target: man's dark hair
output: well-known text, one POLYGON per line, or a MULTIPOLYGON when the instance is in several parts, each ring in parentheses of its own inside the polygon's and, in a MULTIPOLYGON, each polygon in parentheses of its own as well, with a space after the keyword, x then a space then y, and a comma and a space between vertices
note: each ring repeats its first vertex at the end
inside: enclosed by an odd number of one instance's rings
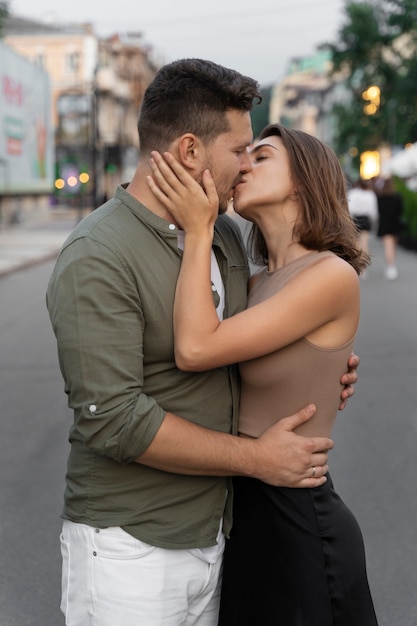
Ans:
POLYGON ((258 83, 253 79, 210 61, 198 59, 182 59, 166 65, 161 68, 145 92, 139 116, 138 125, 141 152, 147 154, 152 150, 164 150, 176 138, 187 132, 193 133, 207 144, 220 134, 228 131, 229 127, 225 112, 232 110, 246 112, 251 110, 255 100, 260 103, 261 97, 258 83))

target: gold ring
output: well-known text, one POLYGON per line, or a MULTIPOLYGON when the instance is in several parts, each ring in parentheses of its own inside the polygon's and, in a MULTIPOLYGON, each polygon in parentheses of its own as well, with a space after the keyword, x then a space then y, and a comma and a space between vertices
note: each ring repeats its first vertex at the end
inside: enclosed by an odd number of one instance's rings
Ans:
POLYGON ((316 475, 316 468, 314 465, 312 468, 312 477, 314 478, 316 475))

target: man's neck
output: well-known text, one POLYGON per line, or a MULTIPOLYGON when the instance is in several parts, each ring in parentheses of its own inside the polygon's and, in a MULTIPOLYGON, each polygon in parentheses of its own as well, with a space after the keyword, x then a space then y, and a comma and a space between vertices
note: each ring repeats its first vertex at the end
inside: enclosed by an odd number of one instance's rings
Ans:
POLYGON ((169 211, 159 202, 150 189, 146 180, 146 176, 151 174, 149 172, 145 173, 138 168, 131 182, 126 186, 126 191, 142 204, 150 211, 162 219, 170 223, 174 223, 178 226, 169 211))

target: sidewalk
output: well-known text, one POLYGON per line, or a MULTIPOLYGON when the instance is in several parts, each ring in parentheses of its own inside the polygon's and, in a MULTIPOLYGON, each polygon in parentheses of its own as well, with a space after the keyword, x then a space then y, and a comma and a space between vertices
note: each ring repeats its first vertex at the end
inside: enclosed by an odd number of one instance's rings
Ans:
POLYGON ((33 220, 15 225, 0 227, 0 279, 16 271, 27 268, 35 264, 54 259, 57 255, 63 243, 76 224, 80 217, 77 211, 65 209, 61 211, 54 210, 44 219, 33 220))

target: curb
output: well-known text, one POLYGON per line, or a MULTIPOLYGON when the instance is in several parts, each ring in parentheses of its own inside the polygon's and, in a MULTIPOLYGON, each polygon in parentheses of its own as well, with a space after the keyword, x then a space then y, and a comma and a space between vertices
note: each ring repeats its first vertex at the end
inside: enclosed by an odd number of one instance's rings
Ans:
POLYGON ((28 269, 32 267, 55 259, 59 255, 60 248, 57 248, 56 251, 51 251, 39 256, 14 264, 0 270, 0 279, 8 276, 14 273, 28 269))

